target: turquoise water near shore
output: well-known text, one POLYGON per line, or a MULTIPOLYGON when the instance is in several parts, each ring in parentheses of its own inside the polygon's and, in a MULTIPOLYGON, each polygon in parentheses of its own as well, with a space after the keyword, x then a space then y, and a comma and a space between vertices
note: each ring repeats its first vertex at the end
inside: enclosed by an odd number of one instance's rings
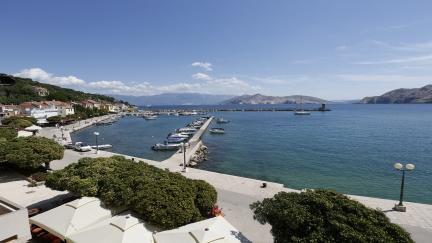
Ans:
MULTIPOLYGON (((222 126, 227 130, 225 135, 206 134, 203 139, 209 150, 209 159, 198 167, 207 170, 283 183, 286 187, 299 189, 304 188, 330 188, 346 193, 384 198, 398 199, 401 173, 393 170, 393 163, 398 161, 415 163, 417 169, 407 174, 405 198, 409 201, 432 203, 432 105, 331 105, 332 111, 323 113, 315 112, 310 116, 294 116, 292 112, 221 112, 212 114, 231 120, 229 124, 212 124, 211 127, 222 126)), ((154 152, 149 149, 152 144, 162 141, 167 133, 191 121, 193 117, 161 117, 157 121, 148 121, 138 118, 125 118, 112 126, 88 128, 73 134, 73 139, 94 143, 93 131, 99 131, 104 142, 114 144, 113 151, 151 159, 160 160, 169 157, 172 153, 154 152)))

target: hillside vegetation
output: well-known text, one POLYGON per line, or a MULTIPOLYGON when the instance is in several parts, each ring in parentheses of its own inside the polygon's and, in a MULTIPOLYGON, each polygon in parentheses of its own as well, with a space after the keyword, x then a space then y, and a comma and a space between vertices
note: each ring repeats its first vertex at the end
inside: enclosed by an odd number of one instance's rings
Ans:
POLYGON ((0 85, 0 104, 19 104, 23 102, 31 101, 54 100, 62 101, 66 102, 71 101, 80 101, 88 99, 108 101, 112 103, 115 99, 106 95, 92 94, 87 93, 57 86, 38 82, 31 79, 16 77, 0 73, 0 77, 1 81, 8 82, 9 85, 0 85), (49 93, 47 96, 40 96, 34 91, 34 87, 41 87, 47 89, 49 93), (10 79, 12 78, 16 83, 11 85, 10 79))

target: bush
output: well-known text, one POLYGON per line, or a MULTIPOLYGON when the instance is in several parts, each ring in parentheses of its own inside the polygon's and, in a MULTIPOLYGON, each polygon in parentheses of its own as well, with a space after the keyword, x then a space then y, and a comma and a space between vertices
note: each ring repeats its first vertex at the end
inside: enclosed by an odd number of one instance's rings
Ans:
POLYGON ((12 128, 20 129, 28 127, 36 123, 36 120, 33 124, 33 119, 35 118, 31 119, 30 117, 10 117, 2 120, 2 124, 5 125, 6 125, 12 128))
POLYGON ((262 224, 269 223, 272 227, 271 231, 274 237, 274 242, 278 243, 283 242, 402 242, 413 242, 408 233, 396 224, 391 223, 384 213, 368 208, 362 204, 336 192, 325 190, 310 190, 300 193, 291 193, 281 192, 277 194, 272 198, 267 198, 262 201, 251 204, 251 208, 254 212, 254 218, 262 224))
POLYGON ((216 190, 210 185, 205 182, 188 179, 179 174, 169 172, 141 162, 137 163, 120 156, 115 156, 108 158, 84 158, 62 170, 54 172, 47 177, 46 185, 57 190, 68 190, 82 196, 97 196, 108 206, 112 208, 130 209, 137 213, 145 220, 163 228, 174 228, 209 217, 212 206, 216 203, 217 196, 216 190))
POLYGON ((61 123, 63 118, 60 116, 51 116, 53 117, 49 117, 48 116, 47 121, 52 124, 58 123, 61 123))
POLYGON ((45 163, 49 168, 49 163, 53 160, 59 159, 63 158, 64 148, 60 145, 54 141, 47 138, 41 137, 29 137, 25 138, 16 138, 9 141, 5 142, 0 150, 0 159, 2 158, 8 162, 15 165, 20 168, 28 168, 30 169, 37 168, 45 163))
POLYGON ((17 131, 15 129, 11 128, 0 128, 0 140, 10 140, 17 137, 17 131))

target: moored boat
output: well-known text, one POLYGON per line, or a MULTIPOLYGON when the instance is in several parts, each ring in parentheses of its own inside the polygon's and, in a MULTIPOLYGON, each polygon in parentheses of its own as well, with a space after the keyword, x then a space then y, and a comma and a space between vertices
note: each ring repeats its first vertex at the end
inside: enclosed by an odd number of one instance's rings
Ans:
POLYGON ((92 146, 91 147, 91 148, 96 149, 102 150, 104 149, 108 149, 114 147, 110 144, 102 144, 104 145, 92 146))
POLYGON ((158 143, 156 144, 151 147, 153 151, 154 150, 179 150, 177 149, 181 148, 181 144, 163 143, 164 144, 158 143))
POLYGON ((224 134, 225 132, 226 131, 222 128, 211 128, 209 131, 210 133, 215 134, 224 134))
POLYGON ((230 121, 223 118, 218 118, 217 121, 217 123, 221 124, 225 123, 229 123, 230 121))
POLYGON ((156 120, 158 117, 155 115, 145 115, 144 118, 146 120, 156 120))

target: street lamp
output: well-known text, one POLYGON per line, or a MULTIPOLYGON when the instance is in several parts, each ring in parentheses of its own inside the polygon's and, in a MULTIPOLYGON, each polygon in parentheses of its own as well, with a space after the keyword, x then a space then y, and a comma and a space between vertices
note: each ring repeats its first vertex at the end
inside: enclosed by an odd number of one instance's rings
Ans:
POLYGON ((184 142, 181 143, 181 144, 183 155, 183 160, 184 158, 183 163, 183 172, 186 172, 186 147, 184 142))
POLYGON ((98 136, 100 135, 99 132, 94 132, 93 134, 95 135, 96 141, 96 154, 98 154, 98 149, 99 151, 98 144, 98 136))
POLYGON ((61 133, 62 135, 62 139, 64 139, 64 127, 62 126, 60 126, 61 133))
POLYGON ((404 165, 400 163, 395 163, 394 166, 395 169, 401 171, 402 171, 402 177, 400 195, 399 204, 395 205, 393 209, 393 210, 397 211, 404 212, 406 211, 406 207, 403 204, 404 183, 405 177, 405 171, 411 171, 415 169, 415 165, 410 163, 404 165))

